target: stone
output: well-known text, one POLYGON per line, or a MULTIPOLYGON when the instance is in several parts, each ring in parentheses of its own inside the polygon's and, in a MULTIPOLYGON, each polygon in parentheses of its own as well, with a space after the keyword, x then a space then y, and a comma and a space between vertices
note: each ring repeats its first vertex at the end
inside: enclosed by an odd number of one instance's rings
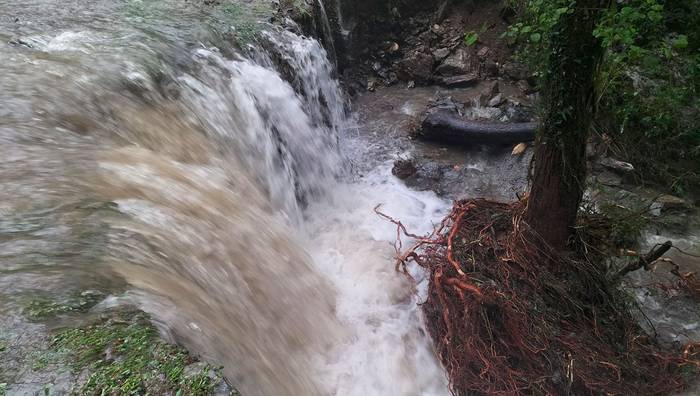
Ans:
POLYGON ((458 49, 457 51, 445 59, 443 61, 436 69, 437 74, 448 77, 453 76, 469 74, 471 71, 469 55, 464 49, 458 49))
POLYGON ((526 94, 530 94, 536 91, 534 89, 527 80, 519 80, 516 84, 516 85, 520 91, 526 94))
POLYGON ((441 48, 434 50, 432 53, 435 59, 439 61, 441 61, 450 55, 450 50, 447 48, 441 48))
POLYGON ((406 81, 413 80, 426 81, 430 79, 432 75, 434 63, 434 59, 431 55, 420 52, 415 52, 408 55, 403 59, 397 63, 397 68, 396 72, 399 78, 406 81))
POLYGON ((632 164, 614 159, 609 157, 605 157, 600 160, 599 164, 605 168, 618 174, 628 174, 633 172, 635 168, 632 164))
POLYGON ((463 88, 472 86, 477 84, 479 81, 478 77, 474 74, 466 74, 462 75, 447 77, 441 77, 436 80, 439 84, 452 88, 463 88))
POLYGON ((484 46, 477 52, 477 56, 481 58, 486 58, 490 51, 490 48, 485 46, 484 46))
POLYGON ((488 105, 490 107, 497 107, 501 105, 505 100, 504 95, 500 93, 498 94, 497 94, 489 100, 488 105))
POLYGON ((663 212, 671 210, 679 210, 688 209, 690 205, 687 201, 681 198, 671 195, 666 194, 658 197, 653 203, 660 206, 660 211, 663 212))
POLYGON ((392 170, 392 174, 398 178, 404 180, 410 177, 416 173, 417 169, 412 160, 399 159, 394 162, 392 170))
POLYGON ((620 176, 612 172, 605 171, 601 173, 596 177, 598 182, 604 185, 614 187, 622 185, 622 180, 620 176))
POLYGON ((489 99, 495 96, 499 93, 500 93, 500 85, 498 81, 490 81, 485 83, 485 87, 484 92, 488 97, 489 99))
POLYGON ((420 167, 419 174, 420 177, 436 181, 440 179, 443 175, 443 169, 438 162, 429 162, 424 164, 420 167))
POLYGON ((529 78, 530 74, 525 66, 519 63, 515 62, 507 62, 502 65, 501 70, 501 74, 513 80, 525 80, 529 78))
POLYGON ((500 72, 498 63, 497 63, 493 61, 488 61, 484 64, 483 69, 483 73, 486 77, 490 77, 494 78, 499 76, 500 72))

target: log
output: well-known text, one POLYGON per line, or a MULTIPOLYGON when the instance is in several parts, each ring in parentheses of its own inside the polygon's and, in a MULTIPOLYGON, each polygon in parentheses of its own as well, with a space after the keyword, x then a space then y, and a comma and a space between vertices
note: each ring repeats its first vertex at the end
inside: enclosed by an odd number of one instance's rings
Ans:
POLYGON ((456 113, 447 109, 437 109, 427 115, 422 124, 421 130, 417 132, 417 137, 427 140, 441 141, 467 145, 481 144, 486 145, 502 145, 515 144, 534 140, 536 130, 538 126, 537 122, 516 123, 480 122, 461 119, 456 113))

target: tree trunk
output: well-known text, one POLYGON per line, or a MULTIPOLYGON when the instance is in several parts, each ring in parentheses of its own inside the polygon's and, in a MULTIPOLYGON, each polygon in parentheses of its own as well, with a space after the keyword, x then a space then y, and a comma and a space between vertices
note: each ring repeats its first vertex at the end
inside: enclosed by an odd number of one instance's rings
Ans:
POLYGON ((592 34, 603 12, 609 5, 609 0, 577 0, 571 14, 563 14, 552 32, 550 54, 543 89, 544 116, 537 136, 531 181, 531 187, 525 219, 532 229, 555 249, 564 249, 575 225, 576 217, 585 187, 586 175, 585 149, 589 130, 594 112, 594 78, 602 53, 598 40, 592 34))

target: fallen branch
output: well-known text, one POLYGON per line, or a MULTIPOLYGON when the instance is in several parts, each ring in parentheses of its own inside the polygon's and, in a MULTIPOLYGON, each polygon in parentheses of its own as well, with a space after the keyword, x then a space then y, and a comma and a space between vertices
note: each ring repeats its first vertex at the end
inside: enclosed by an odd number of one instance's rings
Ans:
POLYGON ((650 265, 661 257, 673 247, 671 240, 666 242, 653 248, 650 252, 645 255, 641 257, 635 262, 630 263, 624 267, 615 275, 614 279, 619 279, 628 273, 644 268, 646 270, 648 270, 650 265))

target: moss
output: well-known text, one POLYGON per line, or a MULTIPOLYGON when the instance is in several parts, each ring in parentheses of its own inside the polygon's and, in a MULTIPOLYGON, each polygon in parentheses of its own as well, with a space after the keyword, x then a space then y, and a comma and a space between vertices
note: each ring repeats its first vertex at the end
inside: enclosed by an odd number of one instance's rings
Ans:
POLYGON ((40 296, 24 300, 23 314, 29 319, 34 321, 50 319, 50 318, 65 314, 85 312, 94 306, 104 298, 103 294, 95 291, 85 291, 72 294, 65 298, 57 300, 46 296, 40 296))
POLYGON ((262 30, 264 26, 261 21, 272 16, 272 9, 269 4, 261 2, 253 2, 253 4, 244 6, 236 3, 226 3, 218 7, 218 15, 216 17, 216 23, 224 23, 228 25, 227 27, 233 27, 235 39, 239 44, 245 44, 253 40, 262 30))
POLYGON ((113 314, 111 318, 102 320, 84 327, 64 329, 58 332, 52 341, 51 348, 54 353, 63 354, 75 374, 86 370, 89 374, 85 383, 75 392, 82 395, 105 394, 143 394, 206 395, 211 394, 222 381, 220 370, 205 364, 192 365, 198 361, 182 347, 164 342, 145 314, 139 311, 127 311, 113 314), (191 367, 196 367, 193 373, 191 367))

